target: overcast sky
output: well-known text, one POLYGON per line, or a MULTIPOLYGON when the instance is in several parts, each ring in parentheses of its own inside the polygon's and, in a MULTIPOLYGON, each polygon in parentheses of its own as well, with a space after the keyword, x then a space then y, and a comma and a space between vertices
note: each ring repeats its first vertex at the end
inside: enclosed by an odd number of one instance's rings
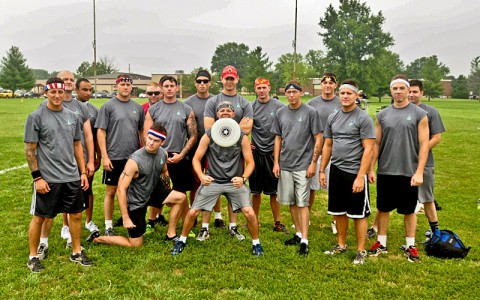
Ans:
MULTIPOLYGON (((169 73, 180 69, 189 72, 196 67, 202 66, 209 68, 211 59, 217 45, 229 42, 246 43, 251 49, 260 45, 274 63, 280 55, 293 51, 292 44, 294 33, 294 0, 239 0, 165 1, 143 0, 136 1, 114 0, 96 0, 97 58, 105 56, 113 58, 115 66, 123 71, 128 71, 129 63, 131 72, 147 75, 154 73, 169 73)), ((392 34, 396 44, 391 49, 399 54, 405 65, 422 56, 438 55, 440 61, 450 68, 452 75, 469 74, 470 62, 473 58, 480 55, 480 0, 371 0, 367 3, 375 14, 381 10, 386 18, 383 29, 392 34)), ((7 50, 13 45, 20 47, 30 67, 51 71, 65 69, 75 71, 82 61, 93 61, 93 0, 0 0, 0 56, 4 56, 7 50)), ((298 19, 297 52, 304 54, 310 49, 324 49, 321 37, 317 34, 319 18, 324 15, 326 7, 331 3, 338 9, 339 1, 298 0, 298 19)))

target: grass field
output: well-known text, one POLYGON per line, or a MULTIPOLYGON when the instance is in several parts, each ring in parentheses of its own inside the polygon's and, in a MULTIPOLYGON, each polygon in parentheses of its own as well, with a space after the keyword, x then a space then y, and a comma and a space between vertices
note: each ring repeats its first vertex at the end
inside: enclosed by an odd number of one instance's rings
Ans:
MULTIPOLYGON (((46 270, 39 274, 32 274, 26 267, 28 255, 28 225, 30 221, 31 183, 30 171, 24 167, 0 174, 0 237, 1 255, 0 299, 209 299, 356 299, 390 298, 480 299, 480 225, 477 201, 480 196, 479 180, 480 162, 480 102, 468 100, 436 100, 428 103, 438 108, 447 129, 440 144, 435 148, 436 168, 436 197, 443 209, 439 213, 440 227, 455 231, 472 250, 465 260, 444 260, 427 257, 420 245, 421 264, 412 264, 407 261, 398 247, 404 243, 403 218, 394 213, 391 220, 389 238, 389 254, 368 260, 366 265, 357 268, 351 264, 356 251, 352 250, 345 255, 333 258, 322 253, 334 245, 336 240, 330 229, 331 218, 326 213, 326 193, 319 191, 311 217, 310 238, 310 256, 298 257, 295 248, 287 248, 282 243, 291 236, 271 231, 272 218, 267 197, 262 203, 260 237, 265 253, 265 257, 255 258, 250 254, 251 238, 241 242, 234 240, 223 230, 212 228, 210 239, 203 243, 189 238, 185 252, 174 258, 168 253, 172 245, 161 241, 166 231, 165 227, 158 227, 155 233, 146 237, 142 248, 133 250, 110 246, 82 243, 88 255, 94 262, 94 267, 86 268, 72 264, 68 258, 69 253, 59 235, 61 224, 60 218, 56 219, 49 242, 50 246, 49 256, 44 262, 46 270)), ((23 127, 27 116, 43 100, 37 99, 0 99, 0 171, 25 164, 23 141, 23 127)), ((103 198, 104 188, 100 183, 101 172, 97 172, 94 188, 95 198, 94 222, 103 226, 103 198)), ((429 227, 425 215, 418 215, 417 241, 423 241, 423 231, 429 227)), ((292 223, 287 208, 282 209, 282 219, 289 227, 292 223)), ((354 235, 350 232, 347 242, 355 249, 354 235)), ((370 103, 369 112, 373 117, 378 103, 370 103)), ((372 207, 375 207, 375 186, 371 185, 372 207)), ((91 101, 99 107, 105 100, 91 101)), ((243 217, 239 217, 239 224, 245 224, 243 217)), ((127 232, 121 228, 117 230, 123 235, 127 232)), ((83 229, 82 239, 89 234, 83 229)), ((114 219, 120 215, 117 208, 114 219)))

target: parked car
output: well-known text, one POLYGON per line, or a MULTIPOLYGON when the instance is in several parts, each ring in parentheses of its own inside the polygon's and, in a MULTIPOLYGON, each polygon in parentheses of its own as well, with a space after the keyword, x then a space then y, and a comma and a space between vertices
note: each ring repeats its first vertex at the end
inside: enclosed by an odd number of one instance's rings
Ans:
POLYGON ((13 92, 10 90, 3 90, 1 91, 0 92, 0 98, 12 98, 13 96, 13 92))
POLYGON ((91 97, 96 98, 108 98, 108 93, 106 92, 98 92, 96 93, 91 97))
POLYGON ((29 98, 38 98, 42 95, 41 94, 36 92, 30 92, 32 91, 25 93, 24 97, 29 98))
POLYGON ((138 97, 141 98, 146 98, 146 94, 144 93, 140 93, 138 97))
POLYGON ((112 98, 117 96, 117 91, 114 91, 110 92, 107 96, 107 98, 112 98))

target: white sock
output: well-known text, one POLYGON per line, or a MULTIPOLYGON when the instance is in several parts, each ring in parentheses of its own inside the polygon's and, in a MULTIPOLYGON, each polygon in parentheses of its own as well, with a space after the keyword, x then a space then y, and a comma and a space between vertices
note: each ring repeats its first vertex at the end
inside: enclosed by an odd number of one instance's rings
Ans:
POLYGON ((301 243, 306 243, 304 244, 308 245, 308 239, 301 238, 301 243))
POLYGON ((37 256, 29 256, 29 260, 30 260, 36 257, 37 258, 39 257, 37 256))
POLYGON ((46 245, 47 249, 48 247, 48 237, 42 238, 41 236, 40 240, 40 244, 42 244, 42 243, 46 245))
POLYGON ((385 235, 378 235, 378 241, 379 241, 381 245, 386 247, 387 240, 387 236, 385 235))
POLYGON ((296 235, 301 238, 303 237, 301 232, 296 232, 296 235))
POLYGON ((232 229, 232 227, 236 227, 238 225, 235 223, 229 223, 229 229, 232 229))
POLYGON ((105 220, 105 227, 106 229, 110 229, 113 228, 113 224, 112 220, 105 220))
POLYGON ((222 213, 220 212, 215 212, 215 219, 222 219, 222 213))
POLYGON ((202 223, 202 227, 207 228, 205 229, 209 229, 209 223, 202 223))
POLYGON ((260 243, 259 239, 256 239, 252 240, 253 247, 254 246, 258 244, 260 244, 260 243))
POLYGON ((184 236, 181 235, 179 239, 179 241, 186 243, 187 238, 188 237, 184 236))
POLYGON ((406 237, 406 244, 407 248, 410 246, 414 246, 415 244, 415 237, 406 237))

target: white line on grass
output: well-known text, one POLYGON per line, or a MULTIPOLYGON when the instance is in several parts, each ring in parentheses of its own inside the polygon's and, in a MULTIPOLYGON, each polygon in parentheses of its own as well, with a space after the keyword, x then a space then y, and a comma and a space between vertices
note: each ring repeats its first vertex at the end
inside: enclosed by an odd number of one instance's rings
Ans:
POLYGON ((18 166, 10 168, 4 169, 5 170, 0 170, 0 175, 4 174, 10 171, 16 170, 22 168, 29 166, 25 163, 25 164, 18 166))

